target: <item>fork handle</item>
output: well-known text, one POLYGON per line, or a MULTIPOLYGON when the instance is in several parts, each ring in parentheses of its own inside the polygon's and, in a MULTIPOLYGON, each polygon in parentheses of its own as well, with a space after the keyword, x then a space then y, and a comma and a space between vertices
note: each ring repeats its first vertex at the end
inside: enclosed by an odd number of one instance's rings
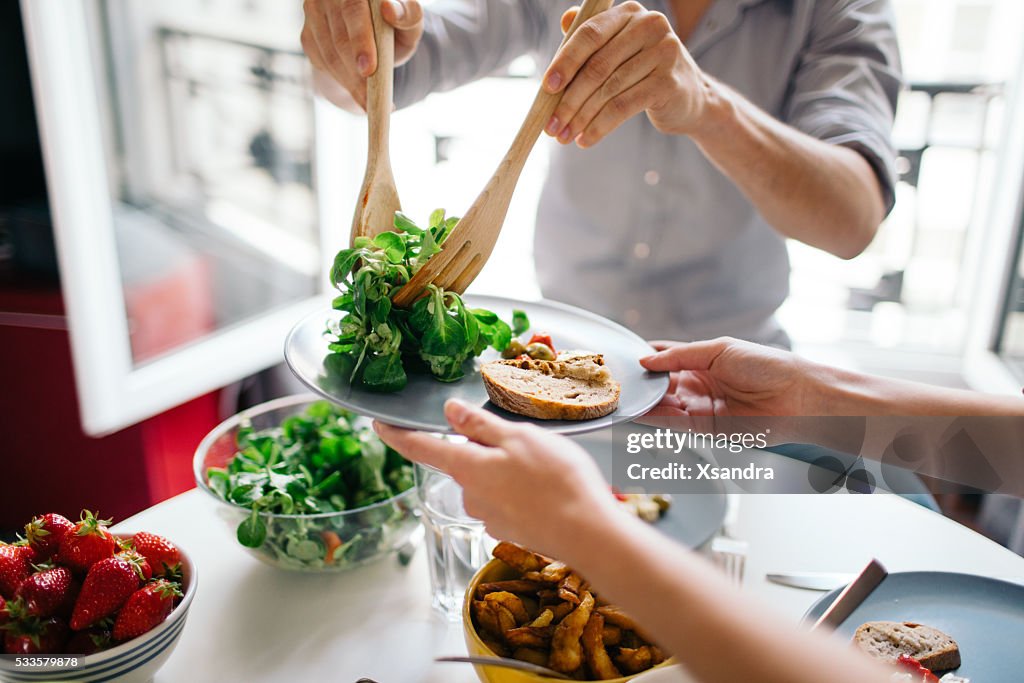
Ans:
POLYGON ((367 95, 366 108, 368 120, 368 165, 386 164, 390 167, 389 152, 390 117, 393 106, 393 92, 395 57, 394 50, 394 28, 384 20, 381 14, 381 0, 369 0, 377 57, 377 69, 367 78, 367 95))
MULTIPOLYGON (((506 161, 516 165, 521 169, 540 135, 557 108, 567 88, 553 94, 545 91, 542 85, 529 111, 506 156, 506 161)), ((585 0, 565 35, 561 44, 563 46, 581 25, 591 18, 608 9, 614 4, 614 0, 585 0)))

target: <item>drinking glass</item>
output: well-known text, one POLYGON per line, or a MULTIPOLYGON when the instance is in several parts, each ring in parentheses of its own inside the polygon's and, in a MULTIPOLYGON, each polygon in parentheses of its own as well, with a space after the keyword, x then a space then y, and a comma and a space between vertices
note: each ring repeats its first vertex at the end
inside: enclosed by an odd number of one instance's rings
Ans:
POLYGON ((432 468, 416 465, 416 481, 423 513, 421 519, 425 527, 433 606, 451 621, 460 620, 464 593, 472 577, 488 560, 495 543, 486 533, 483 522, 467 515, 463 507, 462 489, 450 476, 432 468))

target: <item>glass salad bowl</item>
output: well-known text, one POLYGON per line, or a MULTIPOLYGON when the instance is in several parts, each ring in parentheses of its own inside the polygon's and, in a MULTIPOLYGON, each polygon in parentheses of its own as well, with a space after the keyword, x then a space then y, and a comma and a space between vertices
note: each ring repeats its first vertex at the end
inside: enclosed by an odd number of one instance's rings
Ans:
POLYGON ((278 568, 314 572, 341 572, 392 554, 406 544, 419 524, 416 493, 411 465, 378 439, 368 420, 306 394, 272 400, 236 414, 212 430, 198 446, 193 465, 197 486, 219 503, 218 512, 240 544, 256 558, 278 568))

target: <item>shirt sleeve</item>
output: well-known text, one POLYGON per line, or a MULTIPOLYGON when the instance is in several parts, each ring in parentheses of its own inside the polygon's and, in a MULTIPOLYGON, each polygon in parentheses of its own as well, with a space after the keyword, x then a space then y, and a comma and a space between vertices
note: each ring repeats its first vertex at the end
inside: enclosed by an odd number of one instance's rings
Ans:
POLYGON ((880 181, 887 214, 894 206, 896 176, 894 167, 896 152, 891 138, 897 100, 902 84, 902 73, 893 10, 889 0, 819 0, 814 7, 809 36, 791 81, 783 119, 796 128, 823 141, 852 148, 862 154, 872 166, 880 181))
POLYGON ((553 0, 437 0, 424 10, 424 34, 413 58, 395 71, 395 100, 398 107, 408 106, 435 92, 445 91, 487 76, 506 66, 518 57, 531 53, 550 56, 561 34, 558 18, 572 3, 553 0))

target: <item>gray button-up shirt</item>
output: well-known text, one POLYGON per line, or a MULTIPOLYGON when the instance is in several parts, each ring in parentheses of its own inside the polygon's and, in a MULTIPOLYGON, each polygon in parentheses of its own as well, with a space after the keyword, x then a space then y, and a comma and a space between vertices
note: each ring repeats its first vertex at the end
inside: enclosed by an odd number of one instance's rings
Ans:
MULTIPOLYGON (((788 293, 789 264, 784 240, 731 182, 715 168, 688 137, 660 134, 643 115, 635 116, 591 150, 562 145, 553 151, 548 179, 538 209, 534 253, 543 295, 586 308, 623 323, 645 337, 686 340, 728 335, 785 346, 789 341, 773 315, 788 293)), ((890 134, 901 76, 892 9, 888 0, 716 0, 686 43, 701 69, 736 89, 765 112, 822 141, 849 146, 863 154, 878 174, 888 209, 894 202, 893 150, 890 134)), ((559 18, 570 3, 541 0, 441 0, 428 6, 424 39, 414 58, 396 72, 396 100, 400 106, 492 73, 517 57, 532 52, 546 65, 561 40, 559 18)), ((644 5, 672 16, 668 0, 645 0, 644 5)))

